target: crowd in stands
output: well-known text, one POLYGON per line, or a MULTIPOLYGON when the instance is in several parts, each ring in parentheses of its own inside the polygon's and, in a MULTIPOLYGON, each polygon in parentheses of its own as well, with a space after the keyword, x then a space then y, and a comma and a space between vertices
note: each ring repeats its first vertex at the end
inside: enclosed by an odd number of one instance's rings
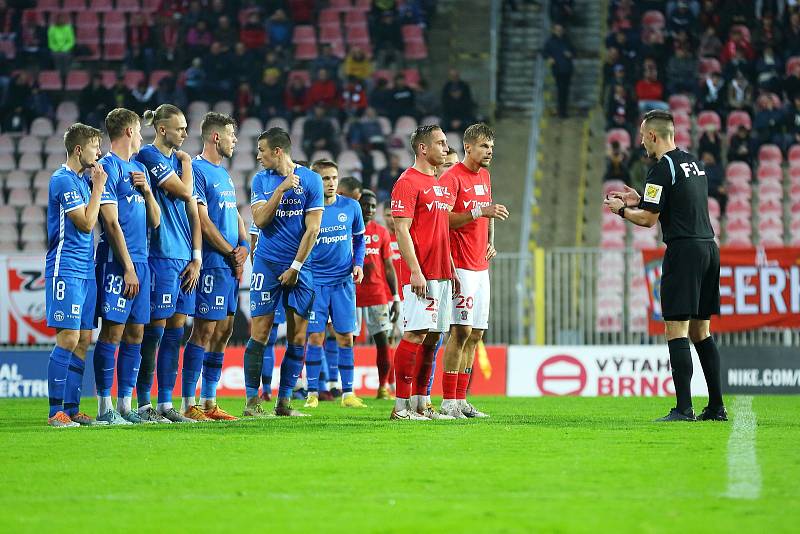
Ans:
MULTIPOLYGON (((40 171, 47 172, 63 150, 58 137, 70 122, 79 121, 102 128, 106 112, 121 106, 140 112, 168 102, 188 111, 190 136, 198 134, 202 110, 212 109, 232 114, 252 137, 268 126, 283 126, 292 133, 296 159, 307 161, 328 155, 344 166, 339 174, 356 176, 378 190, 380 200, 387 198, 400 171, 410 164, 407 137, 419 123, 440 122, 460 150, 460 132, 478 115, 469 85, 452 69, 439 92, 420 76, 419 65, 428 55, 425 32, 436 12, 436 0, 44 0, 24 2, 0 1, 0 185, 0 225, 4 224, 3 208, 17 201, 15 209, 35 203, 43 178, 36 179, 40 171), (27 202, 11 189, 28 183, 27 202)), ((231 169, 245 176, 255 169, 252 139, 241 139, 231 169)), ((187 147, 193 149, 197 140, 189 139, 187 147)))

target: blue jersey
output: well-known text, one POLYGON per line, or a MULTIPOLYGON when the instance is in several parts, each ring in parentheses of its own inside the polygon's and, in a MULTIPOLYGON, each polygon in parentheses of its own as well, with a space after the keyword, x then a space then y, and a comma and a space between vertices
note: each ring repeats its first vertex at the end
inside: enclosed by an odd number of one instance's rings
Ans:
MULTIPOLYGON (((363 236, 365 229, 361 208, 358 202, 348 197, 337 195, 334 203, 325 207, 320 228, 320 232, 310 256, 308 263, 313 275, 315 285, 323 285, 345 281, 351 277, 354 264, 354 236, 363 236)), ((360 258, 363 267, 363 251, 360 258)))
MULTIPOLYGON (((209 218, 230 245, 229 251, 238 246, 239 238, 239 225, 238 210, 234 185, 228 173, 224 167, 215 165, 198 155, 192 163, 196 194, 198 203, 207 206, 209 218)), ((216 249, 204 241, 203 246, 203 269, 220 268, 229 268, 222 254, 216 249)))
POLYGON ((182 173, 182 166, 174 152, 170 157, 164 156, 152 143, 142 147, 135 159, 144 165, 147 170, 150 181, 154 185, 153 192, 161 210, 161 222, 158 228, 152 230, 150 236, 150 257, 170 259, 192 260, 192 236, 187 214, 185 202, 168 194, 161 186, 168 177, 174 172, 180 177, 182 173))
MULTIPOLYGON (((148 258, 147 229, 147 220, 145 200, 140 191, 133 186, 131 172, 143 172, 147 177, 147 171, 142 164, 134 160, 126 161, 110 151, 99 162, 103 167, 108 176, 101 198, 101 204, 116 204, 118 212, 118 219, 132 263, 139 263, 147 262, 148 258)), ((115 259, 113 249, 106 234, 107 230, 104 226, 97 249, 96 259, 98 263, 110 262, 115 259)))
MULTIPOLYGON (((299 166, 293 171, 299 178, 300 186, 284 193, 274 218, 266 227, 262 228, 255 254, 267 261, 288 265, 294 260, 305 230, 305 214, 310 211, 324 210, 324 202, 321 177, 316 173, 304 167, 299 166)), ((268 201, 279 185, 286 178, 270 170, 264 170, 255 175, 252 182, 251 206, 255 206, 268 201)))
POLYGON ((90 189, 88 179, 76 173, 64 165, 53 173, 50 180, 47 216, 48 242, 45 276, 49 278, 58 276, 85 279, 94 279, 94 241, 92 232, 85 233, 81 231, 72 223, 67 214, 72 211, 87 206, 90 199, 90 189))

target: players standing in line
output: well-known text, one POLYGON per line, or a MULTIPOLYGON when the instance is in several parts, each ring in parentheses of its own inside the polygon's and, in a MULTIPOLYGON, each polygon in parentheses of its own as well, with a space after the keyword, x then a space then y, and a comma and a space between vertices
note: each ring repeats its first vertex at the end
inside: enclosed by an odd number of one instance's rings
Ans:
POLYGON ((458 292, 458 280, 454 276, 450 253, 448 229, 449 194, 445 186, 440 186, 435 176, 436 167, 443 164, 448 149, 445 135, 440 126, 419 126, 411 136, 411 144, 415 154, 415 164, 400 175, 393 188, 391 202, 398 243, 404 262, 401 268, 410 270, 410 284, 404 287, 403 324, 404 330, 403 337, 395 352, 395 369, 397 381, 396 399, 391 418, 408 420, 449 419, 453 417, 438 414, 431 406, 413 406, 411 396, 413 382, 416 399, 425 397, 431 373, 433 355, 439 335, 449 328, 450 306, 453 295, 458 292))
POLYGON ((336 194, 350 198, 357 201, 360 199, 363 189, 362 183, 358 178, 351 176, 347 176, 339 179, 336 194))
POLYGON ((483 123, 468 126, 463 137, 465 156, 462 162, 455 165, 444 174, 440 180, 450 193, 453 207, 449 217, 451 251, 461 289, 453 298, 450 334, 445 351, 443 382, 443 398, 441 412, 456 417, 487 417, 465 400, 476 348, 488 326, 490 298, 489 262, 496 254, 493 244, 495 219, 505 220, 509 214, 504 205, 492 203, 490 175, 487 169, 491 163, 495 136, 493 130, 483 123))
POLYGON ((331 321, 338 347, 339 360, 338 365, 342 382, 342 398, 341 403, 342 407, 363 408, 367 406, 353 392, 354 364, 353 344, 356 327, 356 295, 355 284, 362 283, 365 247, 364 242, 364 223, 358 201, 337 194, 338 178, 338 168, 335 162, 328 160, 320 160, 313 163, 312 168, 322 179, 325 208, 322 217, 318 238, 309 258, 308 266, 312 271, 314 279, 314 298, 313 309, 308 326, 309 337, 307 349, 306 372, 308 394, 305 407, 314 408, 318 406, 319 379, 326 331, 329 317, 331 321))
POLYGON ((192 166, 203 239, 203 266, 200 275, 192 333, 184 351, 184 361, 190 359, 193 363, 183 366, 193 371, 182 374, 182 413, 188 414, 194 411, 196 386, 200 373, 198 362, 202 362, 202 383, 199 410, 210 420, 237 420, 216 404, 216 389, 221 376, 225 348, 233 330, 233 323, 238 301, 239 280, 249 251, 244 223, 238 211, 235 187, 226 169, 222 166, 223 158, 231 158, 236 144, 235 120, 224 114, 208 112, 201 123, 201 132, 204 144, 202 153, 193 160, 192 166))
POLYGON ((251 203, 254 222, 261 230, 256 249, 250 288, 252 323, 251 334, 244 354, 244 369, 247 401, 243 414, 247 416, 263 416, 258 390, 261 379, 263 355, 272 327, 277 303, 282 300, 287 314, 287 349, 281 365, 281 376, 275 414, 281 416, 304 416, 290 407, 292 391, 302 370, 308 322, 314 299, 312 274, 304 265, 318 236, 324 207, 321 177, 311 170, 296 165, 290 157, 291 141, 288 133, 279 128, 273 128, 258 136, 258 156, 264 169, 253 177, 251 203))
POLYGON ((142 144, 140 116, 132 111, 121 107, 110 111, 105 120, 105 127, 111 141, 111 149, 99 162, 109 176, 101 199, 100 217, 103 232, 96 253, 96 275, 98 287, 98 317, 102 317, 102 323, 93 358, 98 400, 97 420, 112 424, 137 424, 145 422, 171 422, 150 410, 144 418, 132 409, 132 393, 136 383, 141 360, 141 347, 145 324, 150 323, 150 296, 151 276, 148 261, 147 232, 160 226, 161 212, 150 186, 144 165, 134 159, 142 144), (118 394, 117 411, 112 404, 111 394, 117 346, 120 352, 117 361, 117 380, 118 394))
MULTIPOLYGON (((149 264, 153 280, 151 287, 151 310, 150 323, 145 328, 142 346, 142 359, 136 387, 140 415, 144 418, 151 413, 150 390, 152 386, 154 366, 158 374, 158 401, 156 412, 174 422, 192 422, 205 416, 193 406, 186 416, 173 408, 172 395, 177 376, 180 345, 187 315, 195 312, 195 291, 202 263, 202 234, 195 196, 191 157, 185 152, 178 150, 187 136, 187 124, 183 113, 174 105, 162 104, 154 111, 147 110, 144 114, 145 125, 153 125, 155 132, 154 143, 143 146, 136 157, 147 169, 151 184, 157 184, 154 193, 161 210, 161 225, 150 234, 149 264), (158 346, 158 361, 154 358, 158 346)), ((184 358, 184 373, 199 372, 203 358, 184 358)))
POLYGON ((377 208, 376 194, 370 190, 363 190, 359 201, 365 225, 365 239, 364 280, 356 287, 357 321, 356 334, 361 331, 362 321, 366 323, 368 335, 371 336, 376 346, 376 366, 378 371, 379 385, 376 399, 393 399, 388 387, 392 356, 389 338, 393 325, 397 321, 400 311, 400 299, 398 292, 397 279, 393 263, 389 231, 374 220, 377 208), (388 286, 389 293, 385 292, 388 286))
POLYGON ((105 171, 96 162, 100 156, 101 132, 94 128, 77 122, 68 128, 64 136, 67 159, 65 164, 52 174, 49 184, 47 217, 48 247, 45 269, 45 288, 47 325, 56 329, 56 344, 50 355, 47 372, 48 380, 49 413, 48 424, 53 427, 74 427, 93 424, 92 419, 79 411, 86 351, 91 340, 96 301, 93 229, 98 219, 101 197, 107 178, 105 171), (90 181, 85 177, 86 170, 90 170, 90 181))
POLYGON ((707 179, 703 164, 694 156, 677 148, 674 141, 674 123, 671 113, 656 110, 646 113, 640 127, 642 142, 648 156, 658 161, 648 172, 643 198, 632 188, 626 187, 625 191, 612 193, 604 202, 610 210, 638 226, 651 227, 660 220, 663 238, 667 247, 663 262, 661 285, 662 310, 676 396, 677 406, 657 421, 695 421, 691 393, 692 363, 689 340, 695 345, 708 388, 709 402, 698 418, 702 420, 728 420, 721 393, 720 360, 718 349, 710 332, 710 317, 720 312, 719 280, 720 276, 719 250, 715 242, 708 211, 707 179))

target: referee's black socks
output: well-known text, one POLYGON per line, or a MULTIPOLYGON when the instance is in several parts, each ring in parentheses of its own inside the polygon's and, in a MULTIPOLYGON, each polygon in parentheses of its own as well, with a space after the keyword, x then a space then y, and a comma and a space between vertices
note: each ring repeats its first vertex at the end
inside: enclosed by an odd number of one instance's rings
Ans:
POLYGON ((720 362, 720 356, 715 342, 712 336, 709 337, 695 344, 695 348, 698 354, 707 385, 709 394, 709 407, 714 408, 718 408, 723 406, 723 401, 721 391, 720 362))
POLYGON ((682 412, 692 408, 691 387, 691 381, 693 370, 689 339, 685 338, 678 338, 668 341, 670 360, 672 371, 673 383, 675 387, 677 402, 677 409, 682 412))

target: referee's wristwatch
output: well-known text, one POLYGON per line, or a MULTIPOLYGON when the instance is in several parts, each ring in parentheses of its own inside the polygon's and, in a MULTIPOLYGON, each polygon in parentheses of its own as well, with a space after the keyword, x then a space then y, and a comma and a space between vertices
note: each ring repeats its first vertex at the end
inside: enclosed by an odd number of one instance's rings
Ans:
POLYGON ((624 219, 624 212, 627 206, 628 205, 623 205, 618 211, 617 213, 620 217, 624 219))

